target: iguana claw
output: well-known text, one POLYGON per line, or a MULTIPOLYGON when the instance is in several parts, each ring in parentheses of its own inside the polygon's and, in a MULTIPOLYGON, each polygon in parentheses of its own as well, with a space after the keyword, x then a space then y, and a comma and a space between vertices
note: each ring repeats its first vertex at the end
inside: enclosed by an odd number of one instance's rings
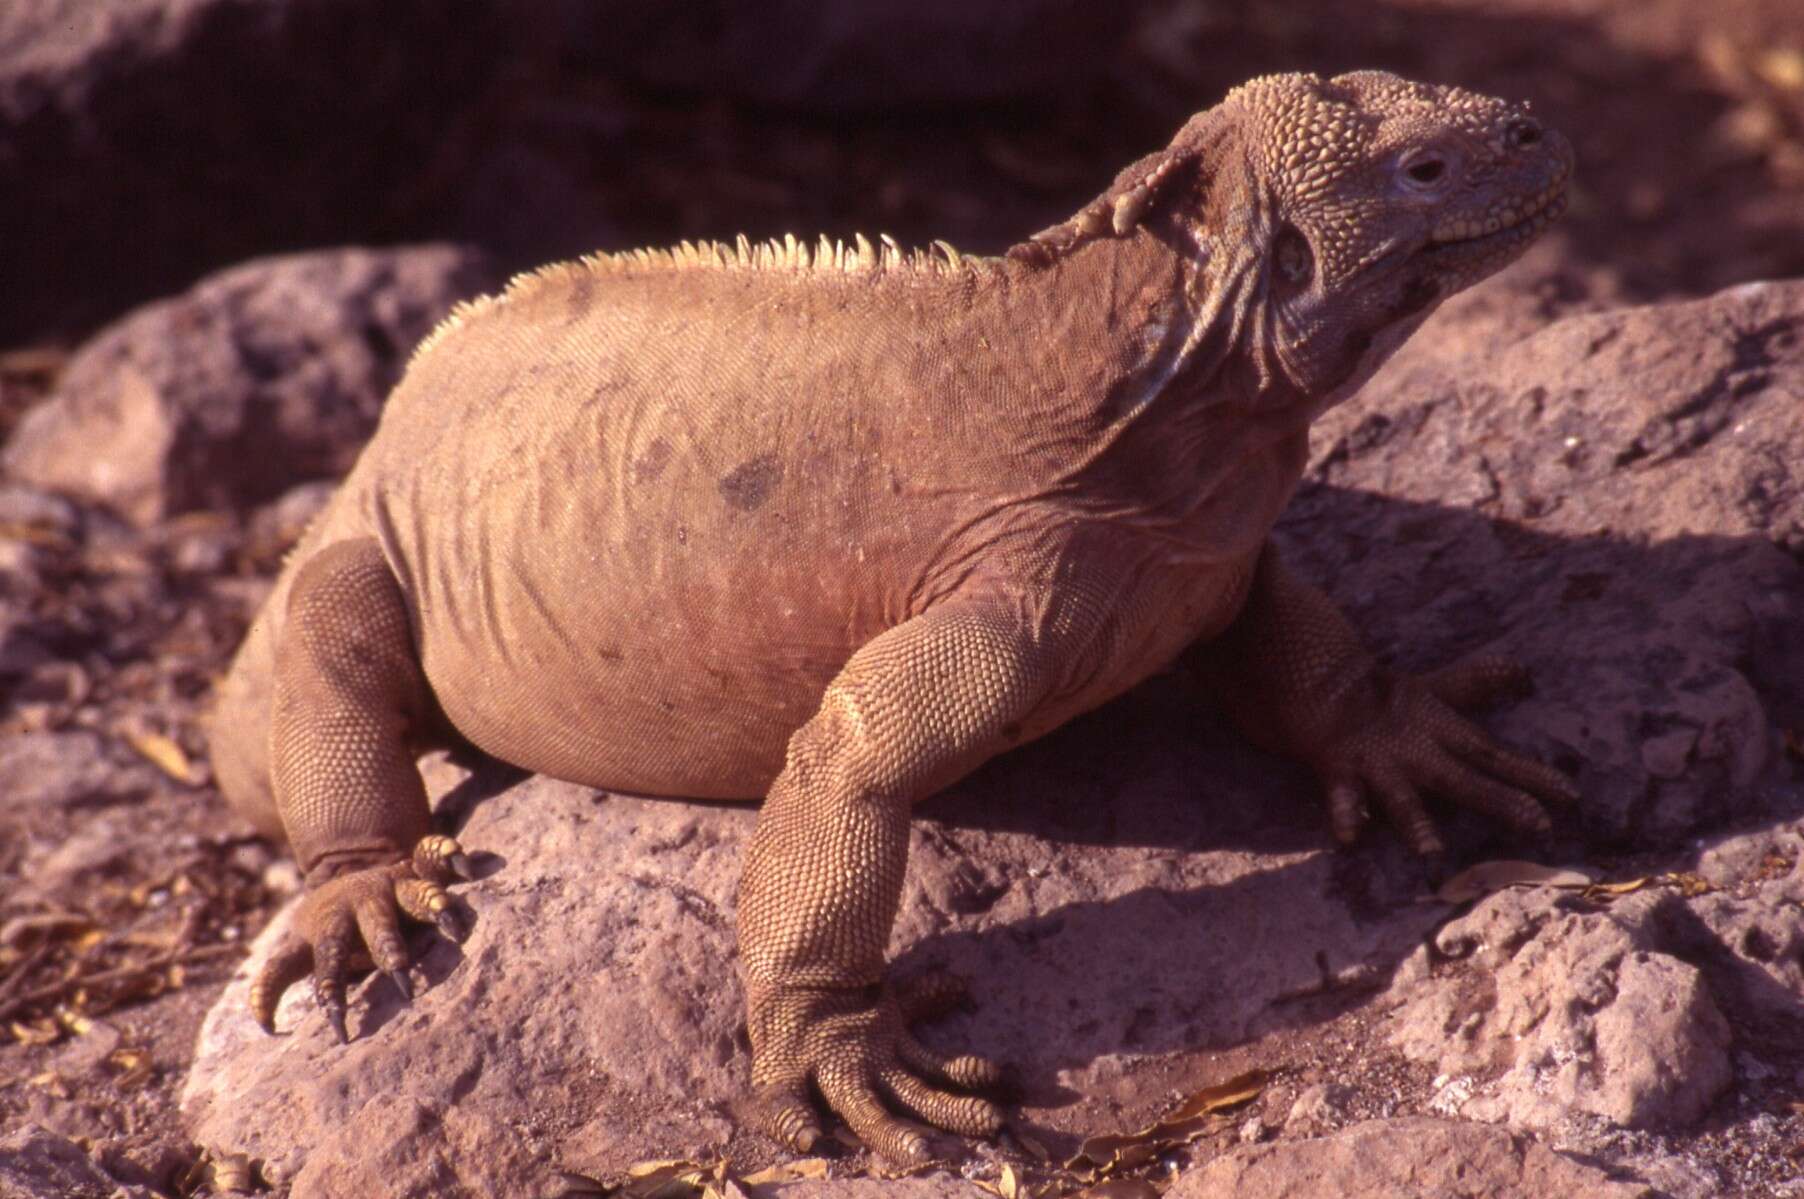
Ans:
POLYGON ((924 1164, 933 1156, 926 1134, 891 1114, 892 1106, 946 1131, 975 1138, 993 1135, 1003 1124, 1002 1110, 986 1099, 942 1090, 923 1079, 968 1089, 994 1089, 1002 1082, 1003 1072, 991 1061, 971 1055, 948 1057, 921 1044, 906 1029, 911 1018, 942 1012, 962 997, 962 986, 945 986, 948 976, 934 974, 926 985, 886 990, 875 998, 864 991, 820 988, 777 988, 751 998, 750 1013, 754 1051, 754 1092, 742 1113, 763 1132, 797 1152, 809 1152, 821 1136, 821 1126, 807 1091, 810 1080, 858 1137, 884 1158, 903 1167, 924 1164))
POLYGON ((1428 858, 1444 854, 1446 848, 1422 800, 1431 793, 1534 833, 1546 835, 1553 827, 1546 805, 1568 807, 1580 801, 1576 787, 1561 771, 1503 748, 1454 709, 1478 707, 1527 690, 1528 672, 1504 657, 1483 656, 1420 677, 1388 676, 1375 705, 1360 714, 1359 722, 1310 756, 1327 785, 1331 829, 1343 844, 1354 840, 1368 815, 1368 799, 1377 802, 1408 846, 1428 858))
POLYGON ((469 863, 455 839, 437 834, 421 839, 409 860, 358 869, 327 880, 303 898, 290 931, 260 969, 250 988, 251 1014, 266 1031, 274 1033, 276 1007, 289 985, 311 974, 316 998, 340 1043, 348 1043, 346 989, 355 968, 371 962, 388 977, 405 1002, 413 999, 413 986, 407 971, 411 961, 397 915, 434 925, 451 940, 462 939, 445 884, 468 875, 469 863))

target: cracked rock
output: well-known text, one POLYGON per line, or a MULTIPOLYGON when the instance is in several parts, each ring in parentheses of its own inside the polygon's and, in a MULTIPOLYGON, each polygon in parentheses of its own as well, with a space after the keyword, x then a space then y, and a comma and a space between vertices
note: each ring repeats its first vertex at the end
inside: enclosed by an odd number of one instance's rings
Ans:
POLYGON ((1664 897, 1635 895, 1607 913, 1560 909, 1549 889, 1500 891, 1439 932, 1436 948, 1466 961, 1437 975, 1420 967, 1400 974, 1400 1004, 1391 1018, 1390 1039, 1408 1058, 1428 1064, 1441 1075, 1437 1111, 1527 1128, 1552 1129, 1574 1114, 1588 1114, 1625 1128, 1682 1128, 1694 1123, 1732 1082, 1731 1030, 1698 968, 1656 949, 1647 924, 1664 897))

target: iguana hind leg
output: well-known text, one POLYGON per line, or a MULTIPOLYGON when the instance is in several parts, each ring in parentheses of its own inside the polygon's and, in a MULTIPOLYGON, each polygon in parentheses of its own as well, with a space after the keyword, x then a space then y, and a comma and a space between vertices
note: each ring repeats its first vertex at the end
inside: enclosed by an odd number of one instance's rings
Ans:
POLYGON ((320 550, 295 576, 276 654, 269 738, 269 762, 277 809, 310 889, 294 919, 294 930, 268 961, 252 987, 252 1011, 266 1028, 272 1028, 275 1007, 285 987, 311 971, 320 1003, 340 1039, 345 1039, 345 990, 351 972, 366 954, 409 997, 408 952, 400 931, 399 914, 433 922, 450 935, 456 932, 443 885, 468 868, 455 840, 431 835, 428 803, 415 758, 431 704, 418 662, 403 594, 376 542, 360 538, 320 550))
POLYGON ((908 1036, 905 1006, 883 985, 884 955, 904 883, 911 806, 1012 743, 1010 733, 1040 705, 1073 659, 1071 604, 1013 602, 1007 595, 982 596, 949 602, 889 631, 856 653, 826 692, 818 712, 792 739, 785 768, 772 786, 747 853, 739 904, 740 948, 747 993, 755 1094, 747 1113, 766 1131, 804 1152, 821 1132, 807 1094, 810 1082, 865 1142, 890 1160, 917 1164, 929 1154, 925 1137, 893 1116, 891 1104, 951 1132, 982 1136, 999 1128, 1002 1113, 987 1100, 944 1090, 933 1082, 980 1086, 995 1082, 999 1071, 980 1058, 941 1058, 908 1036))

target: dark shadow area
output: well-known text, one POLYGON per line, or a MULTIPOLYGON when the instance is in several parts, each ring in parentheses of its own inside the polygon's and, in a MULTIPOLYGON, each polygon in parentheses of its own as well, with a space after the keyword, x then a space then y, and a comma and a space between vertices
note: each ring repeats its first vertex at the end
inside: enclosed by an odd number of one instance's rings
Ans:
POLYGON ((1140 4, 1125 38, 1067 22, 1055 32, 1077 46, 1042 52, 1061 72, 1011 71, 992 88, 944 44, 972 38, 959 22, 914 27, 911 87, 890 89, 887 109, 870 92, 871 69, 785 84, 809 46, 770 34, 768 79, 739 54, 732 71, 698 72, 723 32, 681 6, 635 14, 630 28, 601 10, 564 7, 558 20, 590 23, 583 38, 536 12, 499 2, 450 15, 427 3, 386 4, 379 27, 334 4, 281 6, 256 17, 229 5, 211 11, 175 53, 147 54, 128 42, 101 70, 0 113, 0 157, 30 189, 5 205, 15 218, 0 344, 79 330, 252 254, 349 243, 393 243, 450 237, 479 241, 516 268, 567 254, 690 238, 885 231, 919 245, 940 237, 976 251, 994 251, 1072 213, 1129 161, 1165 142, 1185 117, 1257 73, 1375 67, 1532 100, 1579 148, 1579 191, 1566 227, 1571 254, 1619 273, 1635 294, 1706 291, 1732 281, 1804 272, 1798 148, 1804 145, 1804 94, 1766 83, 1752 64, 1787 30, 1784 10, 1750 0, 1713 8, 1707 21, 1676 4, 1604 6, 1570 16, 1491 5, 1162 0, 1140 4), (1012 88, 1018 98, 980 103, 974 98, 1012 88))
MULTIPOLYGON (((1550 761, 1578 779, 1588 799, 1580 813, 1562 813, 1554 844, 1541 847, 1480 818, 1440 808, 1458 854, 1579 857, 1589 848, 1613 853, 1680 848, 1697 833, 1791 812, 1804 797, 1793 761, 1765 750, 1768 769, 1752 784, 1734 785, 1723 761, 1698 760, 1681 778, 1655 777, 1638 755, 1642 739, 1663 730, 1688 698, 1740 676, 1766 709, 1769 727, 1804 709, 1804 673, 1795 669, 1797 616, 1804 590, 1794 591, 1792 603, 1727 634, 1687 628, 1674 614, 1699 588, 1755 587, 1756 564, 1769 565, 1776 550, 1764 537, 1689 536, 1652 544, 1606 535, 1574 538, 1551 536, 1468 509, 1426 505, 1328 485, 1309 485, 1300 493, 1276 533, 1294 568, 1319 583, 1342 604, 1373 650, 1400 670, 1425 671, 1479 651, 1512 653, 1536 674, 1536 694, 1475 717, 1507 743, 1550 761), (1553 707, 1588 720, 1581 730, 1546 716, 1553 707)), ((1291 852, 1327 841, 1317 785, 1306 769, 1248 747, 1189 680, 1173 673, 1151 679, 1122 699, 1000 759, 920 807, 921 816, 960 829, 1020 832, 1086 845, 1136 845, 1187 851, 1222 848, 1291 852)), ((1367 835, 1366 844, 1395 845, 1389 834, 1367 835)), ((1793 585, 1804 589, 1804 572, 1792 567, 1793 585)))

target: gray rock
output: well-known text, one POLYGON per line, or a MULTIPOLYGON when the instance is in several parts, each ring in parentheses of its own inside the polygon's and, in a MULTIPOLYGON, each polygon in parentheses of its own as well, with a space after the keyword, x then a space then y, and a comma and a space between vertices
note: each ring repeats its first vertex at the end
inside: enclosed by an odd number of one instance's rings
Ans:
POLYGON ((153 1199, 152 1192, 141 1186, 124 1184, 115 1179, 75 1143, 31 1123, 0 1138, 0 1199, 153 1199))
POLYGON ((1174 1199, 1393 1199, 1397 1196, 1457 1196, 1468 1199, 1656 1199, 1650 1187, 1612 1180, 1605 1172, 1535 1143, 1532 1139, 1494 1128, 1421 1118, 1365 1121, 1328 1137, 1238 1147, 1183 1175, 1165 1194, 1174 1199))
POLYGON ((1311 1136, 1332 1130, 1346 1121, 1346 1109, 1352 1091, 1347 1086, 1335 1083, 1318 1083, 1305 1088, 1294 1100, 1284 1124, 1285 1134, 1292 1136, 1311 1136))
POLYGON ((373 428, 382 404, 415 345, 456 301, 493 283, 480 254, 450 245, 385 250, 347 249, 267 259, 222 272, 178 297, 148 305, 90 340, 72 359, 53 396, 26 415, 0 455, 0 466, 17 479, 104 502, 143 525, 195 507, 244 507, 272 499, 295 483, 345 472, 373 428))

